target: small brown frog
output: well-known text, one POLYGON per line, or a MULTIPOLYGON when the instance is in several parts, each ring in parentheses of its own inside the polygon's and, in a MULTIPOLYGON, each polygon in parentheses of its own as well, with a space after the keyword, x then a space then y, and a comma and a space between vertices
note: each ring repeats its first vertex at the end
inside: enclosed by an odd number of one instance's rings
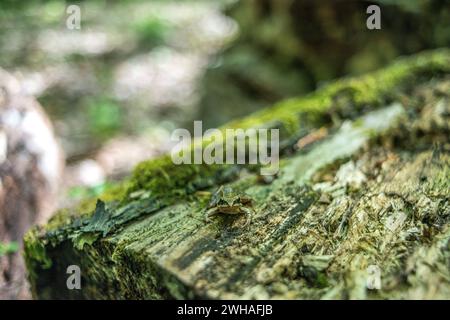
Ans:
POLYGON ((255 211, 252 206, 253 201, 249 196, 235 193, 233 191, 230 187, 225 187, 221 186, 213 195, 208 205, 206 213, 206 218, 208 222, 211 216, 218 214, 225 214, 229 215, 246 214, 248 217, 245 227, 250 221, 250 214, 255 211))

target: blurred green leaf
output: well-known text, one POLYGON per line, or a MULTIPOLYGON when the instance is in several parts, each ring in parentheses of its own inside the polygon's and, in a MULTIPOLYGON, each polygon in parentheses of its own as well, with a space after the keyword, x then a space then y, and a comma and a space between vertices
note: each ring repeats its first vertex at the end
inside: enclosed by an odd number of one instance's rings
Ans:
POLYGON ((134 29, 137 34, 142 46, 148 48, 157 46, 163 44, 165 41, 171 28, 169 23, 157 17, 153 17, 138 22, 134 25, 134 29))
POLYGON ((121 107, 112 101, 105 99, 101 99, 89 103, 87 108, 89 125, 92 133, 97 136, 103 139, 109 137, 115 133, 121 128, 122 120, 122 116, 121 107))
POLYGON ((4 243, 0 242, 0 257, 4 256, 5 255, 14 253, 18 251, 19 249, 19 244, 16 242, 4 243))
POLYGON ((88 187, 78 186, 70 188, 68 192, 68 196, 73 199, 79 199, 91 197, 97 197, 110 188, 113 184, 106 182, 90 187, 88 187))

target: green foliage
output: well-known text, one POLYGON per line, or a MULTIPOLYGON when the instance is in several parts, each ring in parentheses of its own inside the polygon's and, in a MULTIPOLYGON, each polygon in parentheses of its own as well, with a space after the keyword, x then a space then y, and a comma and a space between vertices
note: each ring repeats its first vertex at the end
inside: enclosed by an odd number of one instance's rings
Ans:
POLYGON ((0 242, 0 257, 17 252, 19 249, 19 245, 17 242, 13 242, 5 243, 0 242))
POLYGON ((81 199, 91 197, 97 197, 108 191, 112 186, 113 185, 107 182, 106 183, 102 183, 91 187, 87 187, 77 186, 72 188, 68 191, 68 195, 70 198, 77 199, 81 199))
POLYGON ((169 33, 171 28, 170 24, 164 20, 157 17, 153 17, 137 22, 133 27, 134 31, 137 35, 139 39, 141 45, 145 48, 151 48, 163 44, 169 33))
POLYGON ((87 111, 89 124, 90 129, 94 135, 102 139, 109 137, 115 133, 121 128, 122 118, 122 114, 121 107, 112 101, 108 99, 98 99, 90 102, 87 107, 87 111))
MULTIPOLYGON (((46 250, 45 245, 48 243, 39 239, 40 232, 36 227, 26 234, 24 238, 24 246, 25 258, 28 270, 36 270, 37 265, 45 269, 51 268, 52 262, 48 256, 46 250)), ((33 277, 33 274, 29 275, 33 277)))

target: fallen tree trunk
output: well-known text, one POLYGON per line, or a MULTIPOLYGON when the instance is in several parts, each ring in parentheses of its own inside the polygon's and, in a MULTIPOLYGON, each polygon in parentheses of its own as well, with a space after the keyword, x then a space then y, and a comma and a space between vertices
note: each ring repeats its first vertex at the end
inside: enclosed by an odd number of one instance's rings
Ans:
POLYGON ((25 255, 34 296, 38 298, 143 298, 250 298, 254 299, 369 298, 450 298, 450 208, 449 197, 450 181, 449 126, 450 105, 449 50, 436 50, 401 60, 384 69, 365 76, 335 82, 305 97, 288 101, 223 127, 241 128, 258 127, 280 128, 283 153, 279 175, 272 181, 265 180, 250 168, 232 166, 174 165, 168 156, 138 165, 134 175, 112 192, 101 196, 101 201, 87 201, 79 207, 63 210, 46 226, 37 227, 25 237, 25 255), (212 191, 225 182, 238 193, 254 198, 254 212, 248 225, 246 216, 218 217, 207 223, 204 216, 209 194, 198 190, 212 191), (81 290, 68 290, 66 269, 75 264, 81 269, 81 290))

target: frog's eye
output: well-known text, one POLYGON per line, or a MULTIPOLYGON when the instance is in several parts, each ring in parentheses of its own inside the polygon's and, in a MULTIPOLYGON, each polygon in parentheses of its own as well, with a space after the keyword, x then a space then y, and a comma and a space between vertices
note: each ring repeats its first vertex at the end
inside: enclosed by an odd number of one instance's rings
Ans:
POLYGON ((222 194, 225 195, 230 195, 232 194, 232 190, 231 187, 224 187, 222 190, 222 194))
POLYGON ((227 201, 224 199, 219 199, 217 203, 219 205, 228 205, 227 201))
POLYGON ((233 199, 233 204, 240 204, 241 202, 241 201, 240 197, 235 197, 237 198, 233 199))

